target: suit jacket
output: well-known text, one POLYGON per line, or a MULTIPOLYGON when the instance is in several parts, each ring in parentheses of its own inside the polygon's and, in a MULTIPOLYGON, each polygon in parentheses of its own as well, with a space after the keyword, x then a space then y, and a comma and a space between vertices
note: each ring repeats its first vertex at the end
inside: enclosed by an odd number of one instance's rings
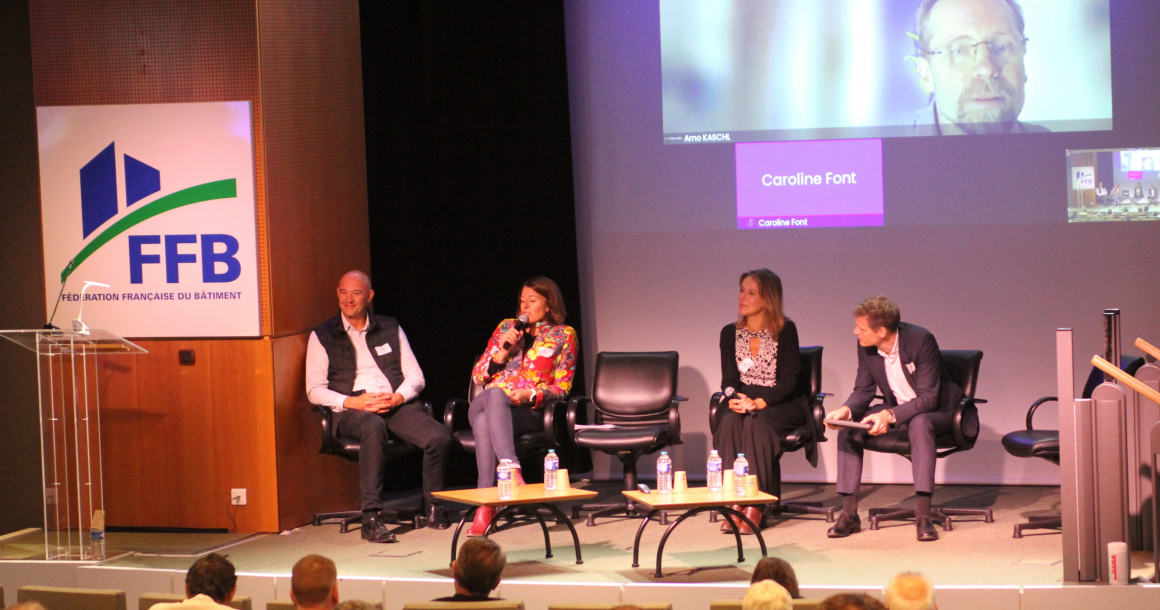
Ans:
POLYGON ((903 322, 899 327, 897 337, 900 358, 904 376, 916 395, 915 399, 899 405, 889 384, 885 368, 885 360, 875 347, 866 348, 859 346, 858 357, 859 363, 854 390, 844 404, 851 409, 853 419, 857 421, 865 417, 871 401, 876 394, 883 396, 887 407, 892 408, 899 424, 905 423, 916 415, 937 410, 951 412, 963 396, 963 390, 948 377, 942 366, 938 344, 934 336, 924 328, 903 322))

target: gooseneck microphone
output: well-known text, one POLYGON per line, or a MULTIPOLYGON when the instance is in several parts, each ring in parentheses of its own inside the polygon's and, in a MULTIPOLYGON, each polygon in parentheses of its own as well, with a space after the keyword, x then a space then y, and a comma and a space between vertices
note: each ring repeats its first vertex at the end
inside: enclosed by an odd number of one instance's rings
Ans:
POLYGON ((52 313, 48 322, 42 327, 47 330, 61 330, 56 326, 53 323, 60 302, 63 295, 63 291, 68 278, 68 274, 71 274, 74 267, 74 259, 71 258, 65 270, 66 272, 65 279, 62 280, 60 290, 52 313))
MULTIPOLYGON (((525 314, 521 314, 517 320, 514 328, 518 331, 523 331, 527 327, 529 320, 528 316, 525 314)), ((505 341, 502 347, 505 351, 510 349, 513 344, 509 341, 505 341)))

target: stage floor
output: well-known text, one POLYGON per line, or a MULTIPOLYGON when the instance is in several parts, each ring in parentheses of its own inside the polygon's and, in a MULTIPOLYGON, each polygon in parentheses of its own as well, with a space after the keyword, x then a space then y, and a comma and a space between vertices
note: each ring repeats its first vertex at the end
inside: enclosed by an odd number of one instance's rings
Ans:
MULTIPOLYGON (((993 508, 995 524, 965 517, 957 519, 951 532, 940 531, 939 542, 917 543, 913 524, 894 523, 842 539, 826 538, 828 525, 821 516, 774 521, 763 533, 770 555, 784 558, 794 566, 801 584, 839 586, 881 585, 901 570, 919 570, 941 585, 1050 585, 1062 582, 1062 535, 1056 531, 1029 532, 1021 539, 1012 539, 1013 525, 1031 516, 1058 511, 1060 500, 1058 487, 1016 486, 939 486, 935 504, 993 508)), ((575 565, 571 537, 564 526, 551 526, 554 558, 545 559, 541 529, 534 524, 506 529, 491 536, 507 551, 509 564, 505 579, 618 583, 633 582, 717 583, 746 581, 761 553, 754 536, 743 537, 746 561, 738 565, 734 537, 720 532, 718 524, 709 522, 707 515, 697 515, 681 525, 667 541, 663 578, 654 578, 656 548, 665 528, 654 522, 646 528, 642 541, 641 568, 632 568, 632 544, 639 520, 601 519, 595 527, 585 527, 583 519, 575 522, 582 546, 584 565, 575 565)), ((409 578, 447 577, 452 531, 400 528, 397 544, 373 545, 362 541, 357 529, 342 535, 335 524, 243 539, 219 551, 227 554, 241 572, 287 574, 298 557, 315 552, 334 558, 342 576, 409 578)), ((865 528, 868 508, 913 502, 911 485, 865 485, 860 510, 865 528)), ((190 556, 147 555, 139 551, 104 562, 104 566, 185 569, 191 562, 190 556)), ((785 499, 838 502, 833 485, 785 484, 785 499)), ((618 496, 618 482, 592 483, 601 494, 600 501, 618 496)), ((1144 566, 1145 554, 1135 554, 1133 574, 1152 574, 1150 562, 1144 566)), ((115 535, 110 534, 109 547, 115 547, 115 535)))

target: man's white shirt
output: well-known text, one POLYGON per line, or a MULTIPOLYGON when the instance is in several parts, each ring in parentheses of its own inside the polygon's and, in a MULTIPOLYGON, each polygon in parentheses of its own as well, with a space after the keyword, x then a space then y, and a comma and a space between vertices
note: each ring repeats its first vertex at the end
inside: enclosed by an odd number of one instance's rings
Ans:
POLYGON ((916 394, 907 381, 902 366, 899 350, 900 336, 896 335, 891 352, 887 353, 879 349, 878 353, 885 359, 885 370, 889 384, 896 400, 896 404, 901 405, 914 399, 916 394))
MULTIPOLYGON (((425 379, 402 328, 398 330, 400 364, 404 378, 399 388, 394 388, 377 364, 366 342, 366 333, 370 326, 369 319, 364 329, 356 329, 345 316, 340 314, 344 327, 355 349, 357 363, 353 391, 363 390, 368 393, 398 393, 403 396, 405 402, 416 398, 425 386, 425 379)), ((308 399, 313 404, 327 406, 336 412, 344 410, 343 404, 347 396, 329 389, 328 371, 329 357, 314 331, 308 341, 306 360, 306 383, 308 399)), ((375 346, 376 349, 390 349, 382 346, 375 346)))

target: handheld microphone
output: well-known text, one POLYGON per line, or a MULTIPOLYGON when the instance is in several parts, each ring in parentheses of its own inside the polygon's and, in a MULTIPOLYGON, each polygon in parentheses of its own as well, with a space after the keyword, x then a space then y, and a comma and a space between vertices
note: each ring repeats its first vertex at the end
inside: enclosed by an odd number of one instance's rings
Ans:
MULTIPOLYGON (((525 314, 521 314, 517 320, 514 328, 518 331, 522 331, 525 330, 529 322, 529 317, 525 314)), ((503 348, 505 351, 510 349, 512 345, 510 341, 504 341, 503 348)))
POLYGON ((726 387, 722 393, 719 401, 719 405, 725 405, 729 400, 735 396, 736 392, 733 387, 726 387))

